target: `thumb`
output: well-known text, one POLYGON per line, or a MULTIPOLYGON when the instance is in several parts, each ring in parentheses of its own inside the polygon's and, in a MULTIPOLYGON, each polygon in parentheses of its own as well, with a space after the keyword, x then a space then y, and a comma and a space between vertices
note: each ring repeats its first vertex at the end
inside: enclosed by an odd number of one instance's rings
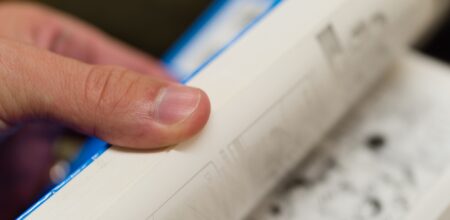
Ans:
POLYGON ((23 121, 38 118, 46 118, 59 121, 86 134, 94 135, 115 145, 139 148, 152 148, 170 145, 177 143, 188 138, 201 130, 208 119, 210 108, 207 95, 201 90, 184 86, 150 76, 136 73, 120 67, 90 65, 56 55, 46 51, 7 40, 0 40, 0 79, 5 86, 0 87, 0 127, 10 127, 23 121))

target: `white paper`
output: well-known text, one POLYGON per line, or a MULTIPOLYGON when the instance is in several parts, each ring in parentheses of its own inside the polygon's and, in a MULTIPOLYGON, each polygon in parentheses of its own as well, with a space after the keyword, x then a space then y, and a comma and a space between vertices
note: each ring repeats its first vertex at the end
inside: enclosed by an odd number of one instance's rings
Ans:
POLYGON ((426 57, 411 53, 405 56, 391 73, 358 105, 334 129, 309 156, 307 161, 301 164, 278 186, 276 191, 259 206, 248 219, 263 220, 292 220, 303 219, 326 220, 436 220, 450 203, 450 177, 448 173, 450 169, 450 67, 426 57), (382 140, 376 147, 369 143, 375 137, 382 140))

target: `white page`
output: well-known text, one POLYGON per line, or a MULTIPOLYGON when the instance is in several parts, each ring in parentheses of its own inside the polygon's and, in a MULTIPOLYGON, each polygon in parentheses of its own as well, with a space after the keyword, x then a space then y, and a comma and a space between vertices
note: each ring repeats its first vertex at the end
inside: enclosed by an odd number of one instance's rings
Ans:
POLYGON ((446 220, 450 219, 450 164, 447 168, 446 174, 441 177, 437 183, 427 189, 425 196, 420 197, 416 199, 416 203, 413 207, 412 211, 406 220, 420 220, 424 219, 429 220, 446 220))
MULTIPOLYGON (((445 174, 450 168, 450 67, 432 59, 414 54, 408 54, 398 65, 396 69, 385 78, 376 89, 365 98, 319 145, 305 163, 296 168, 278 188, 248 219, 267 220, 292 220, 303 219, 326 220, 414 220, 436 220, 450 203, 450 174, 445 174), (376 136, 382 139, 375 148, 370 142, 376 136)), ((449 219, 445 217, 439 220, 449 219)))
POLYGON ((431 20, 433 13, 433 1, 413 0, 380 0, 292 1, 286 0, 274 12, 254 28, 191 81, 190 85, 202 88, 210 95, 212 107, 212 116, 205 130, 195 139, 163 152, 137 152, 114 148, 110 149, 33 212, 29 216, 38 219, 195 219, 241 219, 277 181, 290 168, 300 159, 366 90, 375 82, 394 58, 392 50, 394 39, 400 39, 398 46, 416 37, 431 20))

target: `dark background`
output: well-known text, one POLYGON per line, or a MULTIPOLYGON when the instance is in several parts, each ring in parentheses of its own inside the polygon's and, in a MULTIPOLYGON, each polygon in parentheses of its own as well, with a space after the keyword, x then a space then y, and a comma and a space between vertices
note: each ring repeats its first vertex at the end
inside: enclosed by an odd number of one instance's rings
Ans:
POLYGON ((447 12, 447 14, 443 21, 441 25, 439 25, 435 32, 431 34, 427 41, 423 45, 419 47, 422 51, 428 54, 450 63, 450 12, 447 12))
POLYGON ((138 48, 156 56, 161 56, 165 51, 185 30, 213 0, 39 0, 41 2, 67 12, 95 25, 110 34, 133 45, 138 48))
MULTIPOLYGON (((168 48, 213 0, 129 0, 125 1, 121 0, 77 0, 73 1, 53 0, 39 0, 41 2, 67 12, 99 27, 108 33, 130 44, 155 56, 161 56, 168 48)), ((450 17, 449 15, 433 35, 428 38, 426 42, 418 47, 424 52, 444 60, 450 62, 450 17)))

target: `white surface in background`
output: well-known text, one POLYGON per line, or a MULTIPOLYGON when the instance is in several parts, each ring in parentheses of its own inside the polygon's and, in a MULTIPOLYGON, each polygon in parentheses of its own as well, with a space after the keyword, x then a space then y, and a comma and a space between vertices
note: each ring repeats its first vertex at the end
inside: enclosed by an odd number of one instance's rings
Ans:
POLYGON ((438 179, 450 165, 450 69, 443 65, 414 55, 406 58, 395 72, 391 74, 382 85, 342 122, 308 159, 292 172, 288 178, 254 213, 249 219, 262 220, 292 220, 296 219, 319 220, 402 220, 436 184, 438 179))

